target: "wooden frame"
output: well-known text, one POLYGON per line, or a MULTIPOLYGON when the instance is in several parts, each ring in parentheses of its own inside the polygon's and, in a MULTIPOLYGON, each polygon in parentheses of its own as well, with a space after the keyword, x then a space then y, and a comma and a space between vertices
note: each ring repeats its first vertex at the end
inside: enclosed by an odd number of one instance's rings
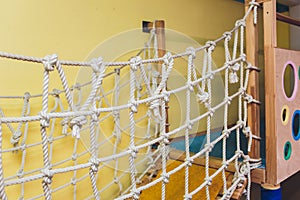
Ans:
MULTIPOLYGON (((265 113, 266 121, 265 119, 266 127, 266 184, 276 185, 295 173, 300 170, 299 163, 300 159, 296 156, 292 154, 291 158, 284 158, 285 150, 285 142, 289 142, 294 152, 299 152, 300 150, 299 144, 296 144, 296 140, 292 139, 292 119, 293 111, 299 109, 299 94, 295 95, 293 99, 289 99, 284 96, 284 82, 284 70, 287 64, 292 63, 290 60, 294 60, 299 66, 300 62, 300 52, 284 49, 277 48, 277 36, 276 27, 277 21, 275 19, 295 25, 300 25, 300 21, 284 15, 276 13, 276 0, 266 0, 263 5, 264 9, 264 40, 265 62, 265 113), (288 107, 292 111, 286 116, 290 118, 286 123, 281 120, 283 107, 288 107)), ((295 84, 298 84, 297 70, 294 66, 295 72, 294 70, 295 79, 294 77, 295 84)), ((294 90, 298 90, 296 86, 294 90)))

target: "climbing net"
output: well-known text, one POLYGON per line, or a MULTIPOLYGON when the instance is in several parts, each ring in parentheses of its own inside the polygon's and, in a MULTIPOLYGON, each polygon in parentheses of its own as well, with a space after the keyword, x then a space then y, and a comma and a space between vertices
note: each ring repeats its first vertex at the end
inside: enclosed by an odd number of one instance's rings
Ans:
POLYGON ((244 134, 248 139, 248 151, 250 151, 253 136, 247 124, 247 104, 258 102, 246 92, 250 71, 258 69, 247 61, 244 51, 244 40, 245 20, 253 10, 256 22, 257 3, 253 0, 244 17, 236 22, 235 27, 214 41, 209 41, 203 46, 198 48, 188 47, 185 52, 177 54, 166 53, 163 57, 158 57, 155 29, 150 33, 150 39, 146 44, 144 58, 136 56, 125 62, 106 62, 99 58, 86 62, 60 61, 56 55, 50 55, 43 58, 30 57, 0 52, 0 57, 43 64, 44 68, 42 93, 34 95, 27 92, 22 96, 1 96, 1 99, 24 101, 20 117, 9 117, 1 109, 0 128, 0 199, 7 199, 12 195, 20 199, 56 198, 60 191, 75 198, 96 199, 139 199, 141 192, 157 184, 161 184, 161 198, 165 199, 167 186, 171 176, 175 176, 179 170, 185 169, 185 192, 184 199, 190 199, 201 190, 205 190, 207 199, 210 199, 210 186, 213 180, 218 174, 222 174, 223 184, 222 200, 229 198, 242 180, 248 179, 248 199, 251 180, 250 171, 259 165, 259 160, 252 159, 241 150, 240 135, 244 134), (184 91, 186 100, 184 123, 167 130, 168 103, 174 94, 184 91), (184 134, 185 150, 185 161, 175 168, 167 172, 168 153, 173 150, 169 147, 171 138, 179 133, 184 134), (173 69, 176 59, 187 58, 186 77, 186 84, 175 89, 168 89, 167 85, 169 76, 173 69), (91 71, 91 77, 89 82, 70 87, 63 66, 83 66, 91 71), (199 121, 206 121, 206 144, 198 153, 190 154, 190 134, 199 121), (199 180, 199 186, 192 191, 189 187, 190 176, 188 171, 195 159, 200 157, 205 157, 205 180, 199 180), (213 102, 212 82, 216 74, 224 72, 225 95, 221 102, 213 102), (210 153, 217 143, 222 143, 222 165, 214 174, 209 174, 210 153), (212 139, 212 120, 216 111, 224 109, 223 129, 219 137, 212 139), (224 43, 225 55, 225 62, 223 66, 213 69, 212 55, 216 45, 224 43), (226 158, 227 139, 234 130, 236 134, 236 151, 232 157, 226 158), (237 99, 237 122, 232 126, 228 125, 229 107, 233 100, 237 99), (54 89, 50 92, 50 73, 58 72, 62 89, 54 89), (233 182, 228 187, 225 173, 229 163, 234 163, 236 172, 233 182), (141 183, 146 174, 154 174, 155 165, 161 165, 161 175, 147 183, 141 183), (191 115, 191 99, 194 94, 202 108, 196 117, 191 115), (31 100, 41 99, 41 107, 38 113, 31 112, 31 100), (201 52, 203 56, 203 66, 195 66, 195 61, 201 52), (230 84, 238 84, 238 90, 233 92, 229 89, 230 84), (82 92, 86 87, 90 87, 86 99, 83 98, 82 92), (129 79, 122 84, 122 73, 127 74, 129 79), (34 163, 30 161, 36 155, 42 162, 34 163), (35 128, 38 123, 40 133, 37 140, 35 128), (228 47, 233 35, 233 50, 228 47), (122 118, 128 119, 128 123, 122 125, 122 118), (156 71, 154 66, 161 66, 161 72, 156 71), (197 67, 202 67, 202 74, 197 72, 197 67), (149 50, 153 40, 154 50, 149 50), (13 170, 12 164, 18 167, 13 170), (30 187, 36 187, 34 192, 30 187), (142 125, 147 128, 141 130, 142 125), (41 188, 36 186, 42 184, 41 188))

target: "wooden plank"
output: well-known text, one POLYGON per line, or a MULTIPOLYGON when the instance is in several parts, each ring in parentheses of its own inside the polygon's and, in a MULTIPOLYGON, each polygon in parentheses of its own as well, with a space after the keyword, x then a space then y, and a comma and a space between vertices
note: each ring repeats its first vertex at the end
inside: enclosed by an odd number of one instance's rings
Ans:
POLYGON ((275 62, 274 49, 277 45, 276 22, 276 0, 265 2, 263 6, 264 8, 263 12, 264 18, 264 39, 265 61, 265 115, 266 123, 265 121, 266 129, 266 183, 276 184, 277 174, 277 163, 276 159, 277 155, 276 141, 277 143, 276 128, 274 122, 276 121, 275 102, 276 98, 275 97, 276 84, 275 79, 275 62))
POLYGON ((256 184, 261 184, 265 183, 266 178, 265 175, 266 174, 265 171, 266 173, 265 169, 259 168, 255 168, 257 169, 253 169, 251 172, 251 182, 258 183, 256 184))
MULTIPOLYGON (((246 50, 247 60, 255 66, 258 66, 258 29, 254 22, 253 12, 252 11, 246 20, 246 50)), ((252 133, 260 138, 260 105, 253 103, 248 105, 248 124, 251 129, 252 133)), ((259 100, 259 76, 258 72, 253 70, 249 75, 249 81, 247 91, 253 98, 259 100)), ((260 140, 253 140, 251 148, 250 156, 253 158, 260 158, 260 140)), ((249 4, 252 0, 246 0, 245 3, 245 10, 247 11, 249 8, 249 4)))

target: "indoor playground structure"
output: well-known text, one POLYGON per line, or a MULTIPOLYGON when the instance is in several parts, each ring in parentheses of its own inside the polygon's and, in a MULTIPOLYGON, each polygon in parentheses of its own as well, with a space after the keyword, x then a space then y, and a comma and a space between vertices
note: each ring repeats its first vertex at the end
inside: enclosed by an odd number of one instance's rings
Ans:
MULTIPOLYGON (((132 47, 121 52, 107 61, 104 55, 91 54, 86 61, 75 61, 63 60, 56 54, 50 54, 44 57, 36 57, 4 52, 0 52, 1 68, 8 64, 28 67, 40 82, 35 83, 20 94, 0 94, 0 198, 4 200, 9 199, 114 199, 119 200, 136 199, 239 199, 243 196, 250 200, 251 181, 263 186, 262 197, 266 199, 280 199, 280 183, 296 173, 300 169, 298 154, 300 150, 300 95, 298 87, 300 80, 300 52, 277 47, 276 20, 300 26, 300 21, 276 12, 276 0, 246 0, 245 5, 245 13, 232 27, 217 38, 200 45, 166 28, 164 20, 143 21, 137 37, 129 39, 138 41, 142 48, 132 47), (259 44, 264 47, 264 66, 259 65, 259 44), (67 72, 76 69, 77 75, 76 82, 69 81, 67 72), (180 49, 172 49, 168 38, 176 38, 176 45, 180 49), (263 25, 264 34, 263 41, 259 37, 259 25, 263 25), (225 62, 220 63, 213 60, 217 56, 221 56, 225 62), (262 21, 257 18, 261 10, 264 16, 262 21)), ((121 48, 112 50, 116 53, 121 48)))

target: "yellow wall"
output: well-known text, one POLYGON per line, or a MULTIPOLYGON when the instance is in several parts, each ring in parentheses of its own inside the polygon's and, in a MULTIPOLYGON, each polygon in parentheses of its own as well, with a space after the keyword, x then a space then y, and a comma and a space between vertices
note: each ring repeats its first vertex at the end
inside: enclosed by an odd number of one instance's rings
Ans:
MULTIPOLYGON (((165 20, 167 28, 179 31, 201 42, 219 37, 223 32, 232 28, 236 19, 240 18, 244 11, 243 4, 238 3, 231 0, 216 0, 212 1, 202 0, 191 0, 187 1, 177 0, 155 0, 151 1, 141 0, 113 0, 109 1, 91 0, 82 1, 78 0, 54 0, 50 1, 38 0, 19 1, 15 0, 6 1, 1 0, 0 15, 1 22, 0 43, 0 50, 20 54, 42 57, 48 54, 57 53, 60 59, 69 60, 84 60, 97 45, 113 35, 136 28, 141 28, 141 20, 150 20, 161 19, 165 20)), ((43 66, 38 64, 26 64, 22 62, 0 59, 0 95, 23 95, 27 90, 32 94, 41 93, 42 76, 43 66)), ((21 153, 16 154, 5 154, 5 176, 15 174, 18 169, 21 153)), ((72 151, 73 139, 69 138, 62 143, 56 145, 56 158, 69 157, 72 151)), ((31 154, 28 153, 27 170, 43 165, 39 147, 31 150, 31 154)), ((0 107, 9 115, 20 115, 20 109, 16 109, 17 106, 21 107, 21 102, 9 101, 0 100, 0 107)), ((26 198, 42 190, 40 180, 26 186, 26 198)), ((33 141, 40 140, 38 123, 32 125, 28 140, 33 141)), ((77 69, 65 68, 68 81, 70 85, 74 84, 77 74, 77 69)), ((224 58, 222 47, 218 47, 216 50, 215 63, 221 65, 224 58)), ((8 187, 7 190, 13 199, 17 198, 20 187, 8 187)), ((7 128, 4 127, 4 148, 12 147, 9 142, 10 138, 7 128)), ((54 75, 51 84, 51 88, 60 87, 58 76, 54 75)), ((60 193, 55 196, 58 200, 65 195, 71 195, 73 191, 69 190, 60 193)), ((36 99, 33 103, 33 112, 38 113, 39 103, 36 99)), ((69 173, 67 178, 61 175, 54 184, 60 183, 60 180, 68 179, 73 175, 69 173)), ((117 195, 117 190, 115 186, 106 195, 106 200, 110 194, 117 195)), ((78 198, 84 198, 89 189, 79 194, 78 198)), ((104 169, 101 174, 110 174, 109 169, 104 169)), ((100 179, 99 184, 105 186, 106 180, 100 179)), ((90 188, 90 183, 86 180, 86 188, 90 188)), ((88 171, 82 169, 82 174, 88 171)))

